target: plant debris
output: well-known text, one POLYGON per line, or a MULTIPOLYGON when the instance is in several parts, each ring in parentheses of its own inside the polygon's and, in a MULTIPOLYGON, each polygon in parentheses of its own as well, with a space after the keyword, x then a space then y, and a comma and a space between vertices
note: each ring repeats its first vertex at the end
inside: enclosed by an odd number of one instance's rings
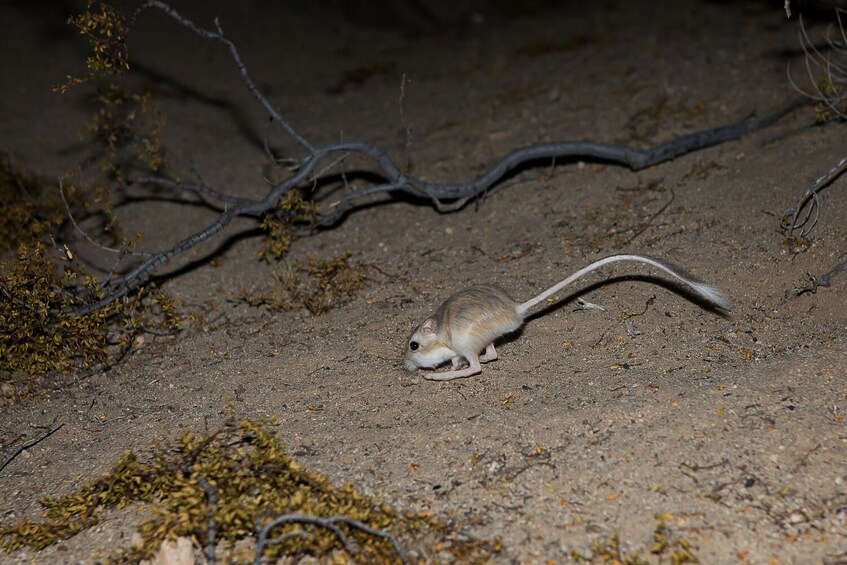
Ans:
POLYGON ((110 472, 65 496, 42 498, 45 522, 26 520, 13 524, 0 524, 0 547, 8 553, 26 547, 37 551, 97 525, 105 510, 144 505, 147 517, 137 525, 140 541, 112 552, 107 561, 120 563, 135 562, 152 557, 164 541, 185 537, 224 563, 287 556, 326 558, 334 562, 376 563, 423 562, 434 552, 449 554, 456 563, 484 563, 500 550, 499 542, 465 539, 427 513, 400 512, 359 493, 351 485, 336 486, 314 471, 305 469, 287 454, 270 421, 236 420, 232 417, 213 434, 199 436, 187 430, 178 438, 156 446, 153 453, 143 457, 127 450, 110 472), (244 546, 244 540, 253 541, 252 550, 244 546))
POLYGON ((339 256, 326 260, 311 259, 309 262, 297 261, 293 268, 281 268, 275 274, 276 283, 267 293, 257 294, 250 293, 243 289, 239 293, 238 298, 252 306, 262 306, 271 311, 288 311, 305 307, 313 317, 324 314, 346 303, 362 290, 368 270, 375 266, 371 263, 355 263, 350 260, 351 253, 343 253, 339 256))

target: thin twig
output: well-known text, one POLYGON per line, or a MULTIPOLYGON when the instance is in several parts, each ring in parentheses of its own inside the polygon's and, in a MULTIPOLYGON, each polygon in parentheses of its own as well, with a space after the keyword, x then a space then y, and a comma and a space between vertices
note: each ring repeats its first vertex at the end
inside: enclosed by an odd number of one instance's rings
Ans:
POLYGON ((811 273, 807 273, 807 276, 812 286, 793 289, 794 294, 799 296, 808 292, 814 294, 819 287, 829 287, 831 284, 830 278, 834 275, 847 270, 847 252, 838 258, 839 263, 835 265, 832 269, 820 277, 814 277, 811 273))
POLYGON ((59 194, 64 205, 69 219, 76 230, 91 244, 105 252, 114 254, 121 256, 128 254, 144 256, 149 254, 141 252, 131 252, 126 249, 118 249, 107 246, 96 241, 84 230, 78 224, 72 212, 64 192, 62 179, 58 178, 58 184, 59 194))
POLYGON ((405 167, 407 171, 411 171, 411 156, 410 152, 412 144, 412 135, 410 126, 408 124, 405 113, 404 104, 405 96, 406 76, 403 72, 401 80, 399 103, 400 120, 405 132, 405 142, 404 146, 405 158, 405 167))
POLYGON ((258 103, 264 107, 270 117, 284 128, 291 137, 311 153, 315 152, 313 146, 304 138, 297 133, 279 113, 275 107, 263 96, 250 77, 237 49, 233 42, 225 37, 216 18, 215 22, 217 33, 200 27, 190 20, 184 17, 169 5, 158 0, 148 0, 138 8, 130 21, 132 26, 140 13, 150 7, 157 8, 165 13, 178 23, 204 38, 217 41, 226 45, 249 92, 258 103))
POLYGON ((792 237, 794 230, 802 228, 800 236, 804 237, 808 236, 817 224, 820 206, 818 196, 818 192, 827 186, 847 168, 847 153, 838 162, 809 186, 793 210, 789 210, 783 218, 783 229, 787 231, 787 237, 792 237), (807 213, 803 219, 798 218, 804 209, 807 213), (813 213, 814 217, 808 225, 806 225, 813 213), (788 215, 792 215, 790 221, 787 220, 788 215))
POLYGON ((627 245, 640 235, 646 231, 655 220, 659 216, 668 208, 675 198, 675 193, 673 189, 669 188, 671 194, 671 198, 640 227, 629 239, 624 242, 623 246, 627 245))
POLYGON ((64 426, 64 422, 58 425, 47 429, 32 440, 23 444, 8 454, 0 464, 0 472, 13 460, 22 452, 27 449, 34 446, 53 434, 64 426))
POLYGON ((117 354, 111 360, 89 368, 82 373, 77 375, 73 381, 62 383, 50 389, 55 392, 62 390, 86 380, 95 374, 104 373, 110 370, 115 366, 119 364, 134 347, 131 342, 119 348, 117 354))
POLYGON ((847 40, 841 15, 843 10, 835 9, 836 21, 829 26, 826 35, 827 43, 834 56, 829 53, 825 55, 819 50, 809 36, 802 14, 799 19, 799 30, 798 34, 801 47, 804 52, 804 67, 811 86, 812 92, 800 87, 794 80, 788 67, 788 80, 796 90, 811 99, 823 104, 834 113, 842 118, 847 118, 847 114, 838 107, 845 102, 844 82, 847 77, 847 70, 836 57, 844 57, 847 50, 847 40), (832 40, 832 30, 838 28, 842 41, 832 40))
POLYGON ((177 190, 185 190, 206 197, 212 198, 229 204, 240 205, 249 204, 254 201, 248 199, 229 195, 214 190, 204 183, 199 184, 177 181, 167 178, 155 176, 138 176, 136 177, 131 177, 130 182, 137 184, 149 184, 177 190))

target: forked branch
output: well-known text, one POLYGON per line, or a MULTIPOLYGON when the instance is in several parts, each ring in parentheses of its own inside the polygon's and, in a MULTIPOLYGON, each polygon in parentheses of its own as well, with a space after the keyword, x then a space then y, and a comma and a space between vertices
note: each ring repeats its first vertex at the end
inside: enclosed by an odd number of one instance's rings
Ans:
POLYGON ((350 155, 356 155, 370 162, 382 182, 369 186, 356 187, 318 216, 317 221, 326 227, 335 224, 360 201, 374 194, 400 192, 431 201, 439 211, 450 211, 461 208, 466 202, 487 192, 513 170, 537 164, 581 159, 620 164, 638 170, 673 159, 684 154, 740 138, 746 134, 768 126, 804 103, 806 97, 800 97, 773 114, 686 135, 647 149, 637 149, 619 145, 588 141, 568 141, 537 144, 510 151, 473 180, 456 183, 432 183, 408 175, 379 147, 364 142, 348 141, 317 145, 300 135, 256 86, 234 43, 226 37, 220 23, 215 20, 213 29, 203 28, 182 15, 169 5, 158 0, 146 0, 130 18, 128 29, 133 26, 142 12, 151 8, 158 9, 182 26, 203 38, 224 44, 248 91, 269 116, 271 125, 278 124, 302 150, 304 155, 277 160, 272 154, 266 136, 264 149, 275 162, 288 164, 290 175, 280 182, 270 183, 264 197, 255 200, 216 191, 204 183, 189 183, 158 176, 140 176, 130 179, 134 182, 177 190, 186 190, 221 203, 223 210, 215 221, 164 250, 152 253, 126 272, 103 282, 99 296, 74 313, 88 313, 103 307, 143 285, 160 267, 176 256, 220 233, 235 217, 285 213, 276 205, 289 191, 315 185, 339 161, 350 155), (316 168, 322 162, 332 163, 324 169, 316 168))
MULTIPOLYGON (((847 119, 845 108, 847 101, 847 33, 844 26, 844 16, 847 12, 836 7, 835 12, 835 21, 828 25, 825 35, 826 46, 824 50, 818 48, 809 36, 804 20, 801 15, 799 22, 799 40, 804 53, 804 65, 811 90, 800 88, 789 71, 788 78, 794 88, 810 99, 818 102, 817 112, 820 121, 824 121, 834 116, 841 119, 847 119)), ((812 182, 800 198, 794 208, 788 210, 782 219, 781 227, 788 238, 793 238, 797 229, 801 238, 807 238, 815 228, 820 215, 821 205, 819 193, 847 169, 847 155, 844 155, 835 165, 812 182)))

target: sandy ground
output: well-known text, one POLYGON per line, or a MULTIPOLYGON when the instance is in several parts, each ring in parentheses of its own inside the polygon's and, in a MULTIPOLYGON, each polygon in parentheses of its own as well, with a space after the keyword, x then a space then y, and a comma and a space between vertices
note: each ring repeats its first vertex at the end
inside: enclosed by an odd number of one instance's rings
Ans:
MULTIPOLYGON (((648 549, 656 515, 665 514, 671 534, 688 540, 702 563, 846 563, 847 559, 847 385, 845 273, 814 294, 795 295, 790 291, 835 266, 847 240, 844 178, 824 191, 821 221, 805 251, 792 254, 779 231, 779 220, 813 179, 843 156, 847 133, 842 124, 814 127, 810 108, 752 136, 636 173, 616 165, 576 163, 530 167, 458 213, 440 214, 423 203, 389 200, 357 210, 338 226, 296 242, 289 260, 349 253, 358 261, 376 261, 380 269, 356 299, 320 318, 297 312, 272 314, 227 300, 241 287, 258 293, 272 286, 275 266, 259 262, 251 221, 235 222, 224 237, 194 251, 166 270, 217 255, 219 264, 183 271, 164 286, 187 310, 226 315, 218 325, 188 328, 176 338, 148 337, 123 365, 35 402, 2 406, 0 442, 38 435, 37 427, 63 421, 62 430, 18 457, 0 475, 0 515, 3 521, 38 515, 38 496, 62 494, 109 468, 124 449, 142 449, 185 428, 211 431, 222 421, 227 401, 244 417, 277 417, 281 435, 302 463, 403 508, 433 511, 476 537, 503 536, 503 563, 566 562, 570 551, 618 532, 627 548, 648 549), (405 336, 449 294, 475 282, 495 282, 525 300, 593 259, 624 250, 670 259, 725 290, 735 302, 729 317, 704 310, 645 268, 622 264, 584 281, 499 348, 501 358, 470 379, 436 384, 401 369, 405 336), (605 310, 577 310, 576 295, 603 306, 605 310)), ((777 2, 606 2, 581 10, 538 1, 519 13, 501 4, 427 5, 442 17, 435 23, 405 4, 380 3, 369 13, 257 2, 175 4, 204 25, 217 15, 259 84, 299 132, 316 144, 353 138, 377 144, 423 179, 466 180, 512 148, 543 141, 584 139, 645 146, 773 110, 796 96, 785 76, 788 63, 801 70, 796 21, 787 21, 777 2), (363 68, 374 70, 363 82, 349 79, 363 68)), ((262 118, 222 50, 188 35, 157 13, 145 15, 130 44, 139 86, 153 88, 168 122, 166 141, 175 154, 218 190, 254 196, 263 192, 262 118)), ((84 88, 59 97, 49 87, 80 68, 85 46, 63 26, 64 9, 9 1, 0 6, 2 79, 0 147, 19 153, 35 171, 58 175, 85 155, 76 135, 89 113, 84 88)), ((201 207, 141 201, 118 210, 126 230, 144 229, 147 249, 164 248, 214 217, 201 207)), ((2 562, 86 563, 130 537, 129 518, 115 512, 96 528, 43 552, 0 556, 2 562)), ((279 134, 275 141, 282 150, 294 147, 279 134)))

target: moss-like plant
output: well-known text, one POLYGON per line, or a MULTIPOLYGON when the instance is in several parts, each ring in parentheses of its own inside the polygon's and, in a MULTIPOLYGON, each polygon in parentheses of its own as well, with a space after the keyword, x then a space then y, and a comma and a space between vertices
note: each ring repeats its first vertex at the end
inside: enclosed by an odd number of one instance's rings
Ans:
POLYGON ((282 258, 288 251, 293 240, 293 230, 296 224, 313 224, 318 211, 318 205, 313 201, 304 199, 300 190, 295 189, 286 193, 279 201, 275 210, 264 214, 260 226, 267 234, 267 238, 263 243, 259 255, 266 261, 282 258))
POLYGON ((98 89, 90 101, 94 109, 94 114, 80 134, 81 140, 91 143, 95 151, 89 159, 99 166, 98 174, 102 176, 103 181, 115 186, 126 184, 128 172, 140 171, 144 174, 159 172, 168 168, 170 164, 166 158, 161 138, 165 125, 165 120, 157 105, 152 102, 150 93, 142 94, 131 92, 121 85, 112 83, 98 89))
POLYGON ((100 309, 80 315, 75 313, 97 300, 105 292, 101 284, 85 268, 68 245, 74 216, 85 218, 100 213, 107 233, 108 241, 129 252, 136 243, 121 237, 108 210, 100 204, 106 197, 98 185, 83 181, 77 175, 67 175, 60 181, 51 181, 32 172, 19 160, 10 155, 0 155, 0 238, 8 247, 0 250, 0 382, 14 383, 19 394, 23 392, 38 393, 40 379, 48 375, 82 370, 113 361, 127 349, 138 332, 149 329, 170 333, 180 328, 181 318, 176 301, 149 285, 100 309))
POLYGON ((689 542, 685 538, 673 536, 667 526, 663 515, 657 515, 653 533, 653 538, 648 551, 629 550, 621 545, 617 531, 607 538, 595 540, 592 544, 590 552, 586 554, 576 550, 572 551, 570 555, 571 559, 579 564, 604 565, 649 565, 651 561, 647 556, 652 555, 661 563, 670 563, 674 565, 680 565, 699 562, 693 551, 689 542))
MULTIPOLYGON (((152 556, 164 540, 187 536, 198 547, 216 546, 233 561, 236 542, 256 539, 261 528, 279 516, 294 515, 345 519, 334 522, 339 531, 301 521, 286 521, 268 532, 269 543, 264 544, 264 557, 299 556, 330 556, 343 562, 372 563, 400 563, 402 554, 423 555, 433 551, 450 553, 457 563, 484 563, 499 550, 499 543, 465 539, 427 514, 402 513, 359 493, 350 485, 337 486, 292 459, 268 421, 230 420, 218 432, 199 436, 187 430, 177 439, 158 445, 152 454, 142 457, 127 451, 109 473, 62 497, 42 499, 45 520, 0 525, 0 545, 7 553, 25 547, 38 550, 68 538, 98 523, 103 511, 143 503, 151 516, 137 525, 143 542, 117 550, 108 558, 115 562, 135 562, 152 556), (389 538, 404 540, 396 548, 389 538), (368 529, 350 526, 355 521, 368 529), (409 552, 410 547, 426 551, 409 552)), ((238 559, 256 557, 239 552, 238 559)))
POLYGON ((267 293, 253 294, 242 289, 239 294, 240 299, 253 306, 262 306, 272 311, 284 311, 305 308, 314 316, 323 314, 337 307, 352 298, 363 288, 367 273, 374 265, 352 262, 350 253, 343 253, 339 256, 326 260, 313 259, 307 262, 297 261, 292 269, 279 269, 275 275, 276 283, 267 293))
POLYGON ((668 527, 663 517, 660 514, 656 519, 653 536, 653 542, 650 548, 651 553, 658 556, 668 558, 673 565, 682 565, 688 563, 697 563, 699 562, 693 551, 690 543, 686 538, 673 536, 668 527))
POLYGON ((574 561, 581 564, 614 565, 649 565, 648 561, 637 551, 629 551, 621 546, 618 534, 616 532, 606 539, 597 539, 592 544, 590 553, 586 554, 576 550, 571 551, 570 557, 574 561))
POLYGON ((51 180, 33 173, 18 159, 5 153, 0 158, 0 238, 6 243, 6 249, 0 249, 0 381, 14 384, 17 395, 39 392, 45 376, 88 369, 101 364, 111 363, 126 351, 138 333, 147 329, 169 333, 180 329, 182 317, 175 301, 149 284, 102 308, 81 314, 85 307, 99 300, 106 291, 103 286, 76 257, 68 244, 74 227, 71 218, 100 217, 98 236, 121 249, 118 253, 129 253, 137 243, 122 237, 114 222, 102 185, 81 180, 78 175, 67 175, 60 181, 51 180))
POLYGON ((0 261, 0 344, 0 381, 31 385, 30 392, 36 392, 39 379, 49 374, 84 369, 112 361, 130 345, 132 338, 145 328, 171 332, 179 329, 181 318, 174 300, 150 286, 105 307, 83 315, 73 315, 73 310, 84 304, 71 289, 85 287, 95 299, 98 294, 97 283, 90 277, 69 268, 64 268, 48 256, 46 245, 36 242, 20 244, 12 261, 0 261))
POLYGON ((57 191, 53 192, 48 181, 29 170, 19 158, 3 152, 0 156, 0 230, 0 254, 15 251, 20 243, 31 243, 55 232, 66 220, 63 205, 57 191))
POLYGON ((68 23, 76 28, 87 40, 91 49, 91 54, 86 60, 87 74, 82 77, 68 75, 65 82, 54 87, 56 91, 63 93, 69 88, 89 80, 106 76, 119 75, 129 70, 126 41, 129 26, 123 15, 114 7, 107 3, 88 0, 86 12, 69 18, 68 23))

